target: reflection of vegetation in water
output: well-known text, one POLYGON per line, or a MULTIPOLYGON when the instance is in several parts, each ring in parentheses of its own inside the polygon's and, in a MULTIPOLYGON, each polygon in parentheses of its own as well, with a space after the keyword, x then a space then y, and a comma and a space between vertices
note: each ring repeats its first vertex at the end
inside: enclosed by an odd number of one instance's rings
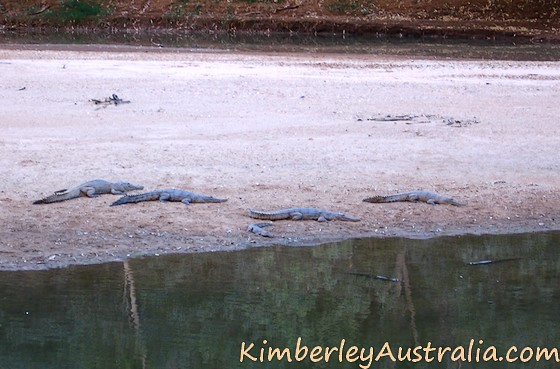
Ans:
MULTIPOLYGON (((59 367, 142 367, 165 367, 310 368, 309 360, 299 363, 276 362, 270 365, 239 360, 241 342, 254 342, 256 351, 262 347, 293 347, 299 336, 306 345, 337 346, 343 338, 349 345, 380 348, 385 341, 406 347, 431 341, 433 345, 467 345, 470 339, 481 339, 500 348, 511 345, 554 346, 560 326, 557 317, 560 312, 560 288, 557 281, 560 274, 559 233, 533 235, 443 238, 430 240, 366 239, 306 248, 258 248, 240 252, 195 254, 132 260, 122 263, 31 273, 0 273, 0 362, 7 367, 41 368, 45 362, 57 363, 59 367), (471 261, 504 259, 512 257, 520 259, 490 265, 468 266, 471 261), (395 283, 374 279, 375 274, 398 278, 403 282, 395 283)), ((334 362, 313 364, 317 368, 355 367, 334 362)), ((413 368, 447 367, 417 362, 413 368)), ((532 368, 551 367, 543 362, 530 364, 532 368)), ((396 368, 412 367, 410 363, 395 363, 396 368)), ((489 363, 485 368, 501 367, 489 363)))
MULTIPOLYGON (((364 334, 363 321, 369 319, 371 305, 377 305, 377 291, 364 283, 352 284, 353 277, 349 277, 342 273, 352 258, 351 242, 319 250, 311 248, 287 250, 282 248, 274 250, 257 250, 201 260, 196 256, 174 261, 165 270, 158 265, 152 264, 148 273, 137 274, 137 283, 141 286, 164 277, 167 281, 165 290, 148 290, 162 297, 157 298, 139 295, 139 300, 145 300, 144 309, 162 314, 157 320, 162 319, 166 324, 153 323, 145 326, 147 336, 155 338, 155 342, 186 341, 180 352, 164 343, 155 350, 161 359, 176 355, 176 360, 191 366, 204 366, 221 367, 238 358, 241 341, 252 342, 259 346, 264 338, 273 346, 293 346, 297 337, 301 337, 309 344, 335 345, 343 338, 357 343, 364 334), (168 329, 171 327, 182 327, 182 329, 168 329)), ((382 292, 393 287, 387 284, 380 287, 382 292)), ((258 367, 250 363, 245 363, 242 367, 258 367)), ((286 367, 284 362, 277 367, 286 367)), ((159 362, 152 357, 153 363, 159 362)))
MULTIPOLYGON (((538 281, 543 275, 543 260, 536 260, 533 251, 540 248, 548 255, 557 253, 552 236, 536 242, 521 236, 498 238, 465 237, 460 241, 448 238, 428 241, 394 240, 365 240, 305 249, 261 249, 226 255, 222 258, 194 256, 182 261, 161 259, 148 261, 149 265, 137 282, 142 286, 165 277, 168 290, 150 292, 142 298, 145 310, 163 312, 163 317, 150 321, 147 334, 163 342, 170 333, 172 341, 188 338, 181 353, 165 345, 154 349, 162 358, 175 355, 178 362, 219 366, 239 355, 240 341, 254 342, 257 348, 263 347, 262 340, 267 338, 269 346, 292 347, 299 336, 309 345, 335 345, 343 338, 356 345, 380 347, 384 341, 407 346, 431 341, 435 344, 467 345, 470 339, 482 339, 500 347, 511 344, 553 344, 558 326, 553 317, 560 311, 549 288, 536 283, 526 283, 525 277, 538 281), (408 283, 398 284, 346 274, 347 270, 401 277, 408 283), (521 260, 484 267, 470 267, 465 264, 474 260, 503 258, 518 255, 521 260), (542 318, 534 317, 528 309, 512 311, 511 306, 543 304, 536 308, 542 318)), ((545 262, 544 270, 553 270, 552 275, 558 276, 558 258, 553 256, 545 262)), ((259 363, 244 363, 243 367, 259 367, 259 363)), ((275 367, 288 367, 287 363, 278 363, 275 367)), ((334 364, 324 367, 340 367, 334 364)))
POLYGON ((126 298, 122 292, 124 288, 122 263, 113 263, 92 267, 85 267, 36 272, 9 272, 0 273, 0 290, 2 294, 0 301, 0 361, 2 367, 11 368, 44 368, 46 363, 51 363, 57 367, 106 368, 141 368, 141 356, 135 356, 136 340, 134 330, 128 317, 128 307, 123 302, 126 298))

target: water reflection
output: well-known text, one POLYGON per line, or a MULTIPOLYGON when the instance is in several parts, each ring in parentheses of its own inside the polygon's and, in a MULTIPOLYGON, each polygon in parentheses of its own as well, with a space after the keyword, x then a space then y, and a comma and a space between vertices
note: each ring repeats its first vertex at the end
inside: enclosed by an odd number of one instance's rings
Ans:
POLYGON ((560 44, 533 42, 527 39, 493 40, 420 38, 416 37, 402 38, 377 34, 357 36, 339 34, 300 34, 280 33, 262 34, 194 33, 173 31, 99 32, 14 32, 0 30, 0 44, 39 45, 43 48, 54 45, 121 45, 149 47, 157 51, 161 45, 163 51, 230 50, 260 52, 294 52, 364 54, 432 58, 464 58, 502 60, 560 61, 560 44))
MULTIPOLYGON (((239 361, 241 342, 254 343, 253 356, 262 347, 294 348, 298 337, 309 346, 339 346, 343 338, 348 346, 373 347, 378 351, 387 340, 392 346, 437 345, 468 345, 470 340, 484 340, 481 349, 493 345, 502 350, 512 345, 554 347, 558 342, 560 303, 559 233, 525 235, 445 238, 428 240, 380 239, 356 240, 316 247, 296 248, 283 247, 259 248, 239 252, 196 254, 137 259, 128 262, 36 272, 0 272, 0 368, 44 368, 46 363, 56 363, 56 368, 226 368, 323 368, 358 367, 358 362, 300 363, 239 361), (468 266, 469 261, 505 260, 499 263, 468 266), (377 275, 398 279, 400 283, 377 279, 377 275)), ((482 364, 447 362, 440 364, 385 362, 371 367, 418 368, 475 368, 482 364)), ((530 368, 549 368, 554 364, 530 362, 530 368)), ((483 364, 485 368, 508 367, 505 363, 483 364)))

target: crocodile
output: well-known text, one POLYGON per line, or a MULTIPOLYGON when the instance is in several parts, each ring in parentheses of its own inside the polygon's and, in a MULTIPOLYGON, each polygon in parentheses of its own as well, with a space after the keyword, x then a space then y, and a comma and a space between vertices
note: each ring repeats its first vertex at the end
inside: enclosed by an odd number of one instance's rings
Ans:
POLYGON ((253 223, 248 226, 247 231, 247 232, 251 232, 261 236, 264 237, 273 237, 272 233, 262 228, 274 225, 271 223, 253 223))
POLYGON ((98 195, 105 194, 126 195, 126 191, 141 190, 145 187, 142 186, 134 185, 127 182, 111 182, 100 179, 97 179, 88 181, 72 188, 55 191, 54 194, 42 199, 33 202, 33 204, 46 204, 64 201, 84 196, 90 197, 95 197, 98 195))
POLYGON ((198 194, 188 191, 177 189, 162 189, 144 193, 124 196, 118 200, 111 204, 111 206, 115 206, 130 203, 136 203, 146 201, 153 201, 158 200, 161 202, 181 202, 186 205, 193 203, 217 203, 226 202, 228 199, 216 198, 208 195, 198 194))
POLYGON ((364 202, 377 203, 402 202, 425 202, 432 205, 441 204, 449 204, 457 206, 465 206, 465 204, 461 203, 450 197, 443 196, 433 192, 427 191, 411 191, 385 196, 376 196, 367 198, 363 200, 364 202))
POLYGON ((252 218, 267 220, 283 220, 287 219, 296 220, 316 220, 322 222, 333 220, 337 220, 352 221, 356 222, 361 220, 346 215, 342 213, 333 212, 326 210, 314 208, 289 208, 270 212, 260 211, 249 209, 247 211, 248 216, 252 218))

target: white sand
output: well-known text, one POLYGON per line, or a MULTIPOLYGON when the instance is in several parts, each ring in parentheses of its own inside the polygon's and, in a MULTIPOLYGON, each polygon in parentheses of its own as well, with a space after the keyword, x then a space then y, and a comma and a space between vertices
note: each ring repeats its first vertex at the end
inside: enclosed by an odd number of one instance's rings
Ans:
POLYGON ((0 48, 1 133, 0 138, 0 263, 0 268, 38 268, 121 259, 129 255, 234 249, 269 244, 310 244, 353 237, 400 235, 414 237, 476 233, 501 233, 560 230, 560 63, 540 62, 422 60, 356 55, 205 53, 146 51, 21 50, 0 48), (93 199, 83 198, 50 205, 32 205, 32 201, 93 178, 139 183, 150 189, 174 187, 229 198, 225 204, 146 203, 109 207, 118 197, 107 195, 93 199), (302 206, 320 207, 362 218, 361 223, 280 221, 268 229, 278 237, 267 239, 245 232, 252 220, 245 215, 246 207, 267 210, 302 206), (414 189, 432 190, 469 204, 465 207, 405 203, 383 204, 362 203, 364 197, 414 189), (101 108, 88 100, 108 97, 114 93, 132 103, 101 108), (367 119, 387 115, 428 115, 413 121, 382 122, 367 119), (446 125, 445 117, 452 117, 464 124, 446 125))

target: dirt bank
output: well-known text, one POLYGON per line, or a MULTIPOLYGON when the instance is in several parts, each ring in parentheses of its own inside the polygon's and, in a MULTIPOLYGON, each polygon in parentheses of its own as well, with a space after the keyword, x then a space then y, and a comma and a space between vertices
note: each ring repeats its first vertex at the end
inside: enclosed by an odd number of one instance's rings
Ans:
POLYGON ((204 0, 191 1, 158 0, 110 1, 88 0, 7 0, 0 4, 0 29, 41 29, 51 32, 84 30, 89 31, 134 32, 150 30, 168 30, 176 32, 202 32, 206 33, 225 32, 233 36, 239 33, 255 33, 354 34, 384 36, 414 37, 469 38, 485 39, 508 38, 517 42, 522 39, 538 42, 544 40, 559 40, 560 20, 560 6, 557 1, 511 0, 405 0, 401 1, 331 0, 320 1, 302 0, 232 0, 226 1, 204 0))
POLYGON ((0 49, 2 117, 0 143, 0 223, 0 268, 41 268, 120 259, 135 255, 235 249, 276 243, 298 245, 355 237, 400 235, 413 237, 473 233, 504 233, 560 229, 560 165, 558 161, 560 101, 560 62, 537 62, 425 60, 363 56, 218 53, 198 53, 149 49, 118 51, 96 51, 16 50, 0 49), (107 195, 93 199, 83 198, 50 205, 32 205, 32 201, 92 178, 131 181, 151 189, 175 187, 228 198, 225 204, 145 203, 108 207, 118 196, 107 195), (277 222, 270 230, 278 237, 266 239, 247 233, 247 207, 268 210, 297 206, 321 207, 361 218, 362 222, 277 222), (364 197, 412 189, 430 189, 467 203, 466 207, 404 203, 384 204, 362 203, 364 197), (107 97, 114 93, 131 103, 100 108, 89 100, 107 97), (411 120, 373 120, 386 115, 408 115, 411 120))

